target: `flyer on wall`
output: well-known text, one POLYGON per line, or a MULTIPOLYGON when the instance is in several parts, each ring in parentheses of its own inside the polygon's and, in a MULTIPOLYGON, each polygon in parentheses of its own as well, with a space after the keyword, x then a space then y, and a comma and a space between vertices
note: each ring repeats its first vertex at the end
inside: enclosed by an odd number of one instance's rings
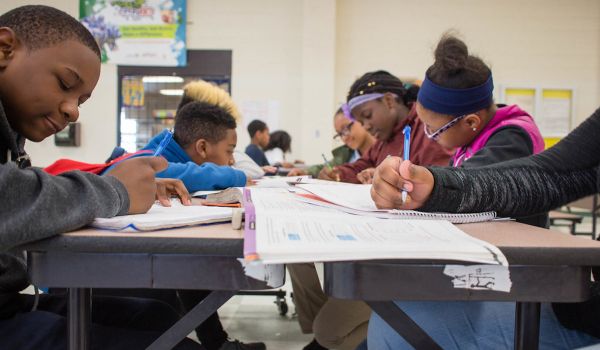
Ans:
POLYGON ((102 51, 102 62, 122 65, 165 66, 186 66, 186 0, 80 0, 80 20, 90 31, 94 36, 102 51))

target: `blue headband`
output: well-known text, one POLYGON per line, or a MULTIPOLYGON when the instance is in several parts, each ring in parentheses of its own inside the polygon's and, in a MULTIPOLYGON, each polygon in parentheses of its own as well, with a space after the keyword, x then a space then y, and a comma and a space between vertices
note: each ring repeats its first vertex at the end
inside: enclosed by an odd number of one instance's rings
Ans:
POLYGON ((425 108, 434 112, 447 115, 459 116, 472 113, 488 107, 493 103, 493 81, 491 73, 490 76, 484 84, 475 87, 464 89, 453 89, 440 86, 434 83, 426 76, 418 93, 418 102, 425 108))

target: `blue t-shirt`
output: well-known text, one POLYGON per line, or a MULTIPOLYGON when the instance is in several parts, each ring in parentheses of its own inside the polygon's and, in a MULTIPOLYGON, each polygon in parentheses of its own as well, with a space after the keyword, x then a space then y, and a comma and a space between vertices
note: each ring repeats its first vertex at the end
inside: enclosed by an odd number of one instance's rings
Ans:
POLYGON ((260 166, 266 166, 270 165, 270 164, 265 155, 262 149, 260 149, 257 145, 253 144, 249 144, 245 149, 245 153, 251 158, 260 166))

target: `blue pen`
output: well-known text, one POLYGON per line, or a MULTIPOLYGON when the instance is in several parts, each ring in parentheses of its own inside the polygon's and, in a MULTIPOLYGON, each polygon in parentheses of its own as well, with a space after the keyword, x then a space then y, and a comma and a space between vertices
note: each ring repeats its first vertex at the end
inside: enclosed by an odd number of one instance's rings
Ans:
MULTIPOLYGON (((404 138, 403 160, 404 161, 405 161, 409 160, 410 154, 410 140, 411 128, 408 124, 407 126, 405 126, 403 130, 404 138)), ((407 198, 407 191, 403 189, 402 192, 402 201, 403 205, 406 202, 407 198)))
POLYGON ((154 156, 160 156, 164 150, 168 145, 172 139, 173 137, 173 132, 172 130, 168 130, 164 137, 155 151, 153 155, 154 156))

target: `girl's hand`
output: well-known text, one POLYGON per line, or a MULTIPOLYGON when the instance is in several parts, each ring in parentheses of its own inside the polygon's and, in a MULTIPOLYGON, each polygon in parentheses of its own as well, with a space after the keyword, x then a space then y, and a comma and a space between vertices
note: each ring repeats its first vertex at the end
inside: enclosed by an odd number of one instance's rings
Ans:
POLYGON ((331 169, 328 167, 323 167, 323 168, 320 172, 318 178, 320 179, 332 181, 340 181, 340 175, 339 171, 335 169, 336 168, 331 169))
POLYGON ((357 174, 357 178, 361 184, 372 184, 375 171, 375 168, 369 168, 362 171, 357 174))
POLYGON ((376 168, 371 193, 372 198, 378 208, 387 209, 416 209, 421 207, 429 198, 433 189, 434 183, 433 175, 429 170, 424 167, 415 165, 408 161, 403 161, 398 157, 390 157, 385 160, 376 168), (402 189, 406 190, 408 194, 406 203, 402 203, 402 189))

